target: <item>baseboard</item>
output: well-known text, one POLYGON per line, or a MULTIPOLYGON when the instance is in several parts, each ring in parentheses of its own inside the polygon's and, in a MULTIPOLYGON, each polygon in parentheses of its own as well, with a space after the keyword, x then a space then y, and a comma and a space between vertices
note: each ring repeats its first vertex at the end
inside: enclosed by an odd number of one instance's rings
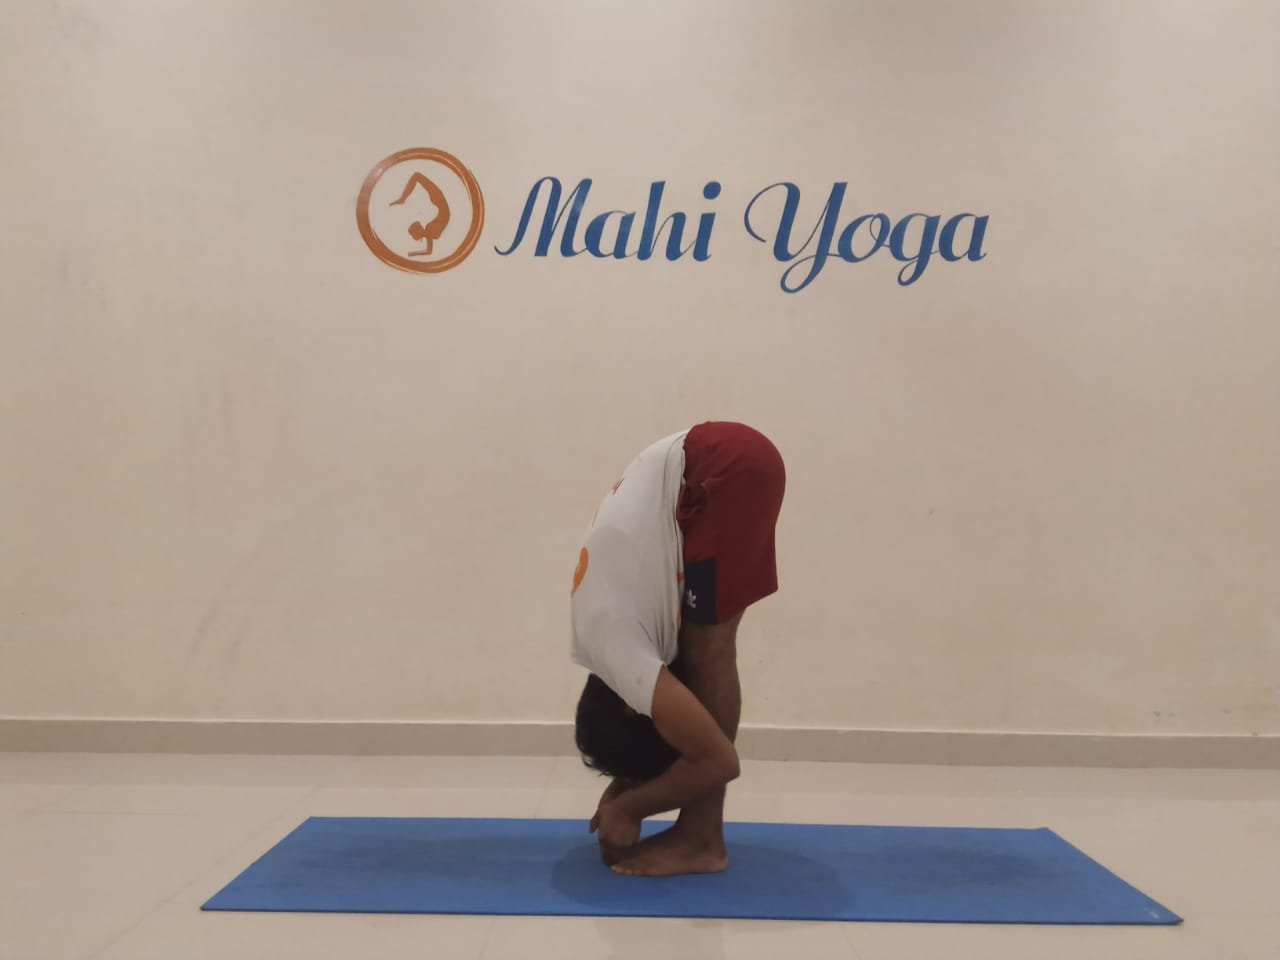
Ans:
POLYGON ((21 751, 229 754, 426 755, 492 755, 527 756, 571 754, 574 746, 571 723, 497 722, 286 721, 60 718, 0 718, 0 750, 21 751))
MULTIPOLYGON (((383 755, 572 755, 574 748, 570 722, 350 722, 59 718, 0 718, 0 751, 383 755)), ((750 759, 957 765, 1224 768, 1280 769, 1280 736, 1156 735, 1121 735, 883 730, 744 726, 738 740, 741 756, 750 759)))
POLYGON ((739 739, 742 756, 778 760, 820 760, 849 762, 1000 766, 1141 767, 1196 768, 1280 769, 1280 736, 1180 735, 1109 735, 967 731, 927 731, 759 727, 743 729, 739 739))

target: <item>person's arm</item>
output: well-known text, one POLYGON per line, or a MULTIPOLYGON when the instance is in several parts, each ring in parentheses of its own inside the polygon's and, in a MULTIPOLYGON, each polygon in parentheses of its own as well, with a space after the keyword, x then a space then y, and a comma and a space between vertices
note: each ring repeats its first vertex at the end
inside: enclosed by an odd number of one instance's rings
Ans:
POLYGON ((710 713, 688 688, 664 667, 659 674, 654 693, 651 715, 658 732, 680 755, 676 762, 657 778, 627 790, 604 807, 615 806, 629 818, 639 821, 655 814, 679 808, 739 777, 739 760, 733 744, 710 713))

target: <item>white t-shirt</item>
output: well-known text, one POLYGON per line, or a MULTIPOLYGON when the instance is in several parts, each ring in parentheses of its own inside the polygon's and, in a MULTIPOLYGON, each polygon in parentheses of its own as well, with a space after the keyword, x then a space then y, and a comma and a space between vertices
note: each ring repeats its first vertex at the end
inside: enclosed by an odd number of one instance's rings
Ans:
POLYGON ((637 456, 602 502, 581 547, 572 600, 572 660, 598 676, 635 711, 651 716, 653 692, 662 666, 673 662, 677 656, 682 575, 682 538, 675 514, 685 466, 684 431, 656 442, 637 456))

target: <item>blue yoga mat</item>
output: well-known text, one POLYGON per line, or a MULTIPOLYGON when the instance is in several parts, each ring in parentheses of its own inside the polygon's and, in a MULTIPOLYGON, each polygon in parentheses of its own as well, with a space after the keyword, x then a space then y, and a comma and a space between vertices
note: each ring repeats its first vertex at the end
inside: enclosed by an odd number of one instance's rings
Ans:
MULTIPOLYGON (((205 904, 204 910, 671 917, 1056 924, 1176 924, 1181 918, 1129 885, 1048 829, 977 829, 734 823, 725 828, 732 866, 723 874, 667 878, 633 878, 615 875, 601 863, 595 840, 577 820, 350 818, 309 818, 205 904)), ((646 823, 646 834, 665 826, 646 823)))

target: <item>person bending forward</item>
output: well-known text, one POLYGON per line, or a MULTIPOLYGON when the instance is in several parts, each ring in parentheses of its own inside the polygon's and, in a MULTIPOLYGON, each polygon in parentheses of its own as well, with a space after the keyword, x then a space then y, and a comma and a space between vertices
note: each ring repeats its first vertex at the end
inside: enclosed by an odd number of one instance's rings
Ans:
POLYGON ((576 709, 576 742, 586 764, 612 778, 590 823, 606 863, 621 874, 651 876, 715 872, 727 868, 723 814, 726 785, 740 774, 735 741, 741 706, 735 636, 746 607, 777 590, 774 532, 785 489, 785 468, 776 447, 761 433, 742 424, 710 421, 661 440, 641 452, 602 501, 581 546, 572 592, 572 659, 590 672, 576 709), (639 841, 643 819, 676 808, 679 818, 667 831, 639 841))

